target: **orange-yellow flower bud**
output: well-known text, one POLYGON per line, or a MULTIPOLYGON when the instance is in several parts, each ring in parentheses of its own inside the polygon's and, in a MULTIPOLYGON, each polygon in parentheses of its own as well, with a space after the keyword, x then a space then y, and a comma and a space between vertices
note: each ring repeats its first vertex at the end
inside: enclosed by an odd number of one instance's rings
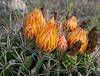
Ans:
POLYGON ((25 37, 29 39, 34 39, 36 36, 38 31, 40 31, 40 30, 42 27, 43 29, 46 24, 45 20, 42 14, 41 10, 37 9, 35 9, 25 17, 23 24, 23 32, 25 37))
POLYGON ((64 27, 67 28, 68 31, 71 31, 75 29, 78 25, 77 20, 75 16, 73 16, 70 18, 66 21, 65 20, 64 27))
POLYGON ((54 19, 50 19, 52 20, 48 21, 47 26, 37 34, 36 41, 37 44, 39 48, 41 48, 43 51, 48 52, 52 52, 57 46, 58 40, 58 36, 57 32, 58 34, 58 29, 55 23, 54 19))
POLYGON ((58 49, 61 51, 65 51, 68 47, 67 41, 64 35, 63 35, 59 37, 58 44, 58 49))
POLYGON ((80 50, 79 51, 80 53, 84 53, 84 52, 86 49, 88 44, 88 40, 87 35, 88 34, 87 31, 82 29, 83 28, 78 27, 78 28, 74 30, 71 32, 70 33, 67 40, 68 42, 69 47, 70 46, 76 42, 76 41, 80 40, 82 44, 80 50))

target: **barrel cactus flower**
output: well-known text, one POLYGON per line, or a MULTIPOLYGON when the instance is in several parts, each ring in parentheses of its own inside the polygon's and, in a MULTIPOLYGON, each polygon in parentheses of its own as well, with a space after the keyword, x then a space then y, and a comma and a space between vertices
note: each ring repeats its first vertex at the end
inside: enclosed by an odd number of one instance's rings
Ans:
POLYGON ((70 46, 75 43, 75 42, 80 40, 82 44, 78 52, 80 53, 84 53, 87 47, 88 43, 88 36, 87 38, 88 32, 87 31, 82 29, 83 28, 78 27, 78 28, 69 33, 67 40, 68 42, 69 47, 70 46))
POLYGON ((64 23, 64 27, 67 29, 65 30, 71 31, 77 28, 78 24, 77 19, 75 16, 70 17, 68 20, 67 19, 64 23))
POLYGON ((23 32, 25 37, 29 39, 34 39, 36 36, 38 31, 39 31, 42 27, 43 29, 46 24, 45 20, 42 14, 42 11, 38 9, 34 9, 32 12, 26 15, 24 20, 23 23, 23 32))
POLYGON ((58 31, 58 27, 57 27, 55 22, 54 19, 50 19, 52 20, 49 20, 45 28, 40 31, 37 35, 36 38, 36 42, 39 48, 40 48, 45 52, 51 52, 57 47, 58 39, 58 33, 57 35, 58 31))
POLYGON ((59 46, 57 46, 60 51, 63 52, 68 48, 68 44, 66 39, 64 35, 60 35, 62 36, 59 36, 58 45, 59 46))

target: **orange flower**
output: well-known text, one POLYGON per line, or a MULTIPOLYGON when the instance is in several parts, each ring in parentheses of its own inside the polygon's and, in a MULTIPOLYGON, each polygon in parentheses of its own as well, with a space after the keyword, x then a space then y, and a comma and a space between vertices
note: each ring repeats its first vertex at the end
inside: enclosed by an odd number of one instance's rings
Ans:
POLYGON ((59 37, 58 44, 58 49, 62 51, 65 51, 68 47, 67 41, 64 35, 63 35, 59 37))
POLYGON ((72 16, 72 17, 68 19, 68 20, 64 22, 64 27, 69 31, 71 31, 75 29, 76 28, 78 24, 77 25, 77 20, 75 16, 72 16))
POLYGON ((87 35, 88 34, 87 31, 82 29, 83 28, 78 27, 78 28, 69 33, 67 41, 68 41, 68 45, 70 46, 76 42, 76 41, 80 40, 82 44, 80 50, 79 51, 80 53, 84 53, 84 52, 86 49, 88 44, 88 40, 87 35))
POLYGON ((39 48, 43 49, 43 51, 47 52, 51 52, 57 47, 58 37, 58 33, 57 35, 58 29, 55 23, 54 19, 53 19, 49 21, 48 20, 47 26, 37 34, 36 41, 37 44, 39 48))
POLYGON ((38 30, 39 32, 42 27, 43 29, 46 24, 45 19, 43 17, 41 10, 37 9, 35 9, 25 17, 23 24, 24 25, 23 28, 23 32, 25 37, 29 39, 34 39, 36 37, 38 30))

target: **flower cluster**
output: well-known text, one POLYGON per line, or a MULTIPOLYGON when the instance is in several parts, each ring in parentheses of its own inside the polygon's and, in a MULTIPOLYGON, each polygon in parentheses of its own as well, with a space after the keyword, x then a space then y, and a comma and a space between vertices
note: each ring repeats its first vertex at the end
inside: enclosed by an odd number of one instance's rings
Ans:
MULTIPOLYGON (((76 51, 78 53, 83 53, 87 51, 87 50, 88 45, 90 48, 91 44, 88 44, 92 41, 93 37, 92 36, 92 40, 90 36, 90 39, 89 37, 91 33, 85 29, 84 29, 78 25, 77 18, 74 16, 69 17, 68 19, 63 22, 65 23, 60 23, 58 24, 56 20, 53 18, 52 18, 48 20, 46 20, 43 16, 42 11, 39 9, 35 9, 25 17, 23 25, 23 29, 24 37, 28 39, 35 40, 38 47, 45 52, 51 52, 55 50, 53 49, 57 49, 62 52, 69 52, 76 53, 73 51, 76 51), (63 31, 62 31, 59 30, 63 29, 63 31), (60 28, 58 27, 63 26, 60 28), (78 47, 76 46, 81 45, 78 47), (60 33, 58 32, 60 31, 60 33), (78 43, 79 42, 81 43, 78 43)), ((92 32, 93 36, 94 34, 96 32, 92 32)), ((96 43, 96 40, 95 42, 93 43, 96 43)), ((95 48, 96 44, 94 46, 95 48)), ((94 49, 93 47, 92 51, 94 49)))

